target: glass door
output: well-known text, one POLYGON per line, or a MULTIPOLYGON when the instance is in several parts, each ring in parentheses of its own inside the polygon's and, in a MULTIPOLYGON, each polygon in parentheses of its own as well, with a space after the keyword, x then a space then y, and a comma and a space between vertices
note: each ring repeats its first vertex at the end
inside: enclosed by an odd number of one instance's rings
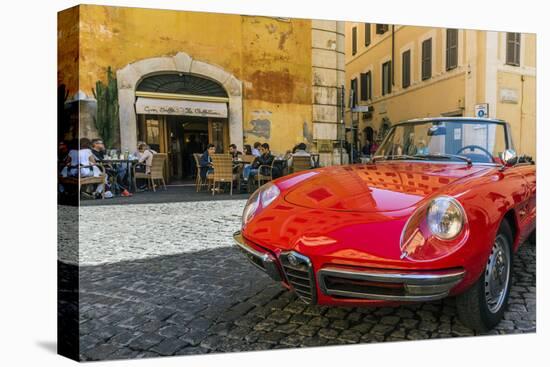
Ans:
POLYGON ((208 123, 209 129, 209 142, 216 146, 216 153, 227 153, 229 149, 229 138, 228 123, 227 119, 214 119, 210 118, 208 123))

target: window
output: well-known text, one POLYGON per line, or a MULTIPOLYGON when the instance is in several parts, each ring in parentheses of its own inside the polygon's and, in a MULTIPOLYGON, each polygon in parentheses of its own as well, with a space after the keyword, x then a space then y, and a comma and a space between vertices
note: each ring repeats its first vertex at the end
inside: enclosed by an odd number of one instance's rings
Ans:
POLYGON ((351 80, 350 91, 350 108, 354 108, 357 104, 358 97, 357 96, 357 78, 355 78, 351 80))
POLYGON ((357 52, 357 27, 353 27, 352 30, 352 55, 355 55, 357 52))
POLYGON ((376 24, 376 34, 383 34, 388 31, 389 27, 388 24, 376 24))
POLYGON ((369 72, 361 74, 361 80, 360 78, 361 84, 360 86, 361 90, 361 100, 363 101, 367 101, 371 99, 372 99, 372 75, 370 71, 369 72))
POLYGON ((520 43, 521 33, 507 33, 506 52, 506 64, 514 66, 520 66, 520 43))
POLYGON ((369 23, 365 23, 365 35, 364 33, 365 39, 365 46, 369 46, 371 42, 371 24, 369 23))
POLYGON ((458 29, 446 29, 446 70, 448 71, 453 69, 457 67, 458 61, 458 29))
POLYGON ((405 88, 409 87, 411 83, 411 79, 410 75, 411 71, 411 52, 412 51, 408 50, 402 53, 402 87, 405 88))
POLYGON ((431 38, 422 42, 422 65, 421 70, 422 76, 422 80, 426 80, 432 77, 432 40, 431 38))
POLYGON ((391 79, 391 61, 386 61, 382 66, 382 95, 385 95, 391 93, 392 80, 391 79))

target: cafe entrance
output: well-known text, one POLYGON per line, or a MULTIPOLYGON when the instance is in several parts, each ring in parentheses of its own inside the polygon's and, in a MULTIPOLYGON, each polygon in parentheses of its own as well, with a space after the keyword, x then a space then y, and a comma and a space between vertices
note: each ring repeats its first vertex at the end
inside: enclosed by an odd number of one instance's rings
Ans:
POLYGON ((193 154, 198 153, 203 153, 209 143, 215 144, 217 153, 227 152, 229 143, 228 103, 228 97, 222 86, 212 80, 184 73, 169 73, 150 76, 139 83, 136 93, 137 133, 138 140, 146 142, 152 149, 160 153, 166 153, 168 158, 166 162, 165 170, 167 181, 171 184, 187 183, 193 180, 196 173, 196 166, 193 154))
POLYGON ((209 143, 215 144, 217 153, 228 152, 229 143, 228 120, 193 116, 175 116, 140 114, 138 118, 138 139, 145 142, 154 150, 160 153, 167 153, 168 157, 165 169, 170 184, 176 184, 194 179, 196 172, 196 165, 193 157, 194 153, 203 153, 209 143))

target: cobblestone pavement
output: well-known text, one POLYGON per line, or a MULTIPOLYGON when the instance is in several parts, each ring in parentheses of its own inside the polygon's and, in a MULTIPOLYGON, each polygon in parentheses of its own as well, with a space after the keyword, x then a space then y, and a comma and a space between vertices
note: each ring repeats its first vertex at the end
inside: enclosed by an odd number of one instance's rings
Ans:
MULTIPOLYGON (((216 232, 211 234, 202 234, 202 241, 217 241, 208 248, 185 250, 187 243, 183 240, 179 254, 174 247, 168 247, 170 253, 157 256, 160 251, 146 248, 141 251, 131 245, 131 241, 120 243, 114 237, 110 246, 121 246, 125 249, 110 252, 103 248, 94 255, 87 255, 88 263, 80 266, 79 322, 80 326, 80 357, 84 360, 95 360, 256 350, 387 341, 414 340, 475 335, 458 321, 454 299, 389 308, 352 308, 308 306, 247 262, 236 248, 227 246, 227 236, 234 228, 232 210, 240 212, 241 202, 232 202, 238 209, 229 209, 226 202, 217 207, 213 201, 213 217, 231 218, 229 224, 221 225, 222 220, 212 219, 214 229, 204 228, 204 232, 216 232), (100 251, 109 256, 113 255, 117 262, 105 262, 100 251), (135 255, 119 255, 126 251, 135 252, 135 255)), ((534 332, 536 327, 535 284, 535 245, 526 243, 515 257, 514 272, 510 303, 503 320, 490 334, 534 332)), ((196 208, 189 212, 181 202, 174 208, 161 207, 156 214, 185 213, 184 219, 176 218, 172 223, 165 221, 161 231, 150 238, 159 238, 159 245, 178 240, 178 236, 195 236, 197 227, 190 227, 185 231, 185 219, 196 215, 207 208, 196 208)), ((59 262, 61 270, 72 266, 59 262)), ((150 214, 147 207, 142 216, 150 214)))
MULTIPOLYGON (((78 264, 83 265, 118 262, 201 250, 232 245, 232 233, 240 227, 241 216, 246 200, 225 200, 223 201, 206 201, 171 203, 81 207, 79 211, 79 234, 78 264)), ((75 241, 60 241, 59 251, 62 262, 75 263, 74 246, 69 246, 75 241)), ((76 210, 69 207, 60 207, 60 218, 75 216, 76 210)))

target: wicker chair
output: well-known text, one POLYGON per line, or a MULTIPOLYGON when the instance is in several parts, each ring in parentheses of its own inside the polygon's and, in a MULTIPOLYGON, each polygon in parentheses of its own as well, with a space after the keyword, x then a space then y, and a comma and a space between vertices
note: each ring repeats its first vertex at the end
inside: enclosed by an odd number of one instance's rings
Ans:
POLYGON ((150 187, 156 192, 155 184, 155 180, 161 180, 164 188, 166 191, 166 186, 164 177, 163 173, 164 169, 164 163, 167 158, 167 153, 158 153, 153 155, 152 162, 150 167, 149 172, 136 172, 136 165, 134 165, 133 170, 134 187, 137 187, 136 182, 137 179, 147 179, 150 187))
MULTIPOLYGON (((74 185, 78 186, 78 193, 80 193, 82 186, 92 184, 106 184, 106 176, 104 167, 100 164, 95 164, 101 172, 99 176, 77 177, 67 177, 59 176, 59 183, 66 185, 74 185)), ((102 200, 104 198, 105 188, 101 193, 102 200)), ((80 166, 80 168, 92 168, 92 166, 80 166)))
POLYGON ((309 156, 296 156, 292 157, 292 164, 290 168, 291 172, 294 173, 306 170, 308 170, 312 167, 311 162, 311 157, 309 156))
POLYGON ((212 195, 214 195, 216 191, 220 187, 220 183, 230 183, 230 195, 232 195, 233 185, 233 181, 237 180, 233 171, 233 163, 231 155, 227 154, 212 154, 212 163, 214 171, 207 177, 212 180, 212 195), (216 183, 218 185, 216 188, 216 183))
POLYGON ((196 167, 196 175, 195 180, 196 192, 199 192, 203 186, 204 186, 208 183, 201 177, 200 173, 201 171, 200 163, 200 159, 202 154, 198 153, 194 153, 193 156, 195 161, 196 167))
POLYGON ((273 180, 273 168, 275 164, 276 160, 274 158, 273 161, 271 165, 270 166, 266 165, 262 165, 258 167, 258 172, 256 177, 255 178, 258 184, 259 188, 262 184, 270 181, 273 180), (268 172, 265 175, 264 172, 268 172))

